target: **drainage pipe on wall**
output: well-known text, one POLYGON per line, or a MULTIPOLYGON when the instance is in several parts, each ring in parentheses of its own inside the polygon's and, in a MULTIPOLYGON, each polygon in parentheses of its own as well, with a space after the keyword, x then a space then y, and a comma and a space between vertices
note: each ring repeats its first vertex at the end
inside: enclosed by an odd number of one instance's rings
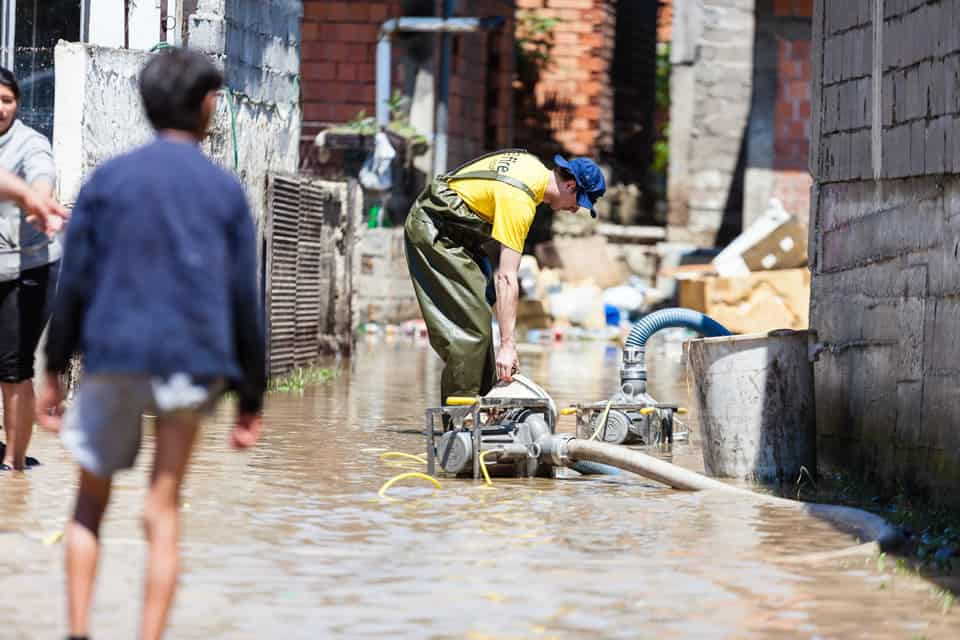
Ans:
MULTIPOLYGON (((391 46, 393 34, 401 32, 437 33, 447 34, 470 33, 498 28, 506 21, 501 17, 479 18, 468 18, 402 17, 388 20, 381 25, 376 54, 376 120, 379 128, 386 127, 390 121, 390 110, 388 102, 391 94, 392 52, 391 46)), ((443 140, 442 153, 446 155, 447 122, 445 116, 437 125, 437 140, 443 140)), ((446 167, 446 157, 435 160, 436 167, 446 167)), ((443 71, 449 74, 449 66, 443 71)), ((441 77, 441 84, 446 81, 441 77)))

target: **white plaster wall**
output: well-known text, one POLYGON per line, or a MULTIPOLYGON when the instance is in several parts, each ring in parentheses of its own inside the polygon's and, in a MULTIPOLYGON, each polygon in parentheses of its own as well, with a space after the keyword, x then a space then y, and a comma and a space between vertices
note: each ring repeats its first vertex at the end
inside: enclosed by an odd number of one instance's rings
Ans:
MULTIPOLYGON (((65 203, 73 202, 82 184, 99 164, 150 139, 153 134, 143 112, 137 88, 137 75, 151 54, 141 51, 124 50, 61 42, 55 50, 56 91, 54 149, 58 167, 59 196, 65 203)), ((214 160, 229 170, 234 170, 234 130, 239 161, 237 173, 246 190, 257 221, 264 220, 266 177, 269 172, 294 173, 298 165, 298 147, 301 115, 298 105, 292 102, 267 104, 252 101, 242 94, 233 94, 236 127, 233 126, 227 98, 221 100, 213 129, 204 147, 214 160)))

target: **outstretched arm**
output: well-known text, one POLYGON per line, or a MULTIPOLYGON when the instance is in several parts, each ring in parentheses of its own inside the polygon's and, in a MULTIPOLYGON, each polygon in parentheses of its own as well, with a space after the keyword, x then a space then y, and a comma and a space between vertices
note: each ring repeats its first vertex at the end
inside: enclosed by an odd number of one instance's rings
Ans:
MULTIPOLYGON (((42 183, 47 189, 34 189, 26 182, 11 172, 0 170, 0 200, 14 201, 25 214, 27 221, 45 233, 52 234, 62 228, 64 220, 68 218, 67 210, 51 196, 52 188, 46 183, 42 183)), ((38 181, 37 186, 42 186, 38 181)))

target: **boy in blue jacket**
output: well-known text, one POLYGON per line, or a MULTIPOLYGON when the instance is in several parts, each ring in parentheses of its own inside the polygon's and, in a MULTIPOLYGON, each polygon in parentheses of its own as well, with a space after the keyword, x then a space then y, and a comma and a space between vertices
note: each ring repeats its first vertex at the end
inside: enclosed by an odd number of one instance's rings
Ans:
POLYGON ((149 549, 140 637, 150 640, 161 638, 174 594, 178 571, 179 493, 199 424, 224 390, 235 389, 240 404, 231 442, 239 449, 254 445, 259 436, 265 379, 264 340, 257 284, 255 229, 241 184, 203 155, 198 143, 205 137, 223 81, 222 73, 202 54, 172 48, 155 56, 144 68, 138 81, 146 114, 158 134, 152 142, 102 165, 80 192, 68 227, 63 266, 46 345, 47 372, 37 404, 42 426, 60 431, 61 376, 75 352, 83 356, 83 375, 74 401, 63 420, 62 441, 81 467, 77 502, 66 535, 66 564, 71 638, 86 638, 99 549, 99 529, 109 498, 113 473, 133 466, 140 446, 142 413, 154 414, 156 447, 143 520, 149 549))

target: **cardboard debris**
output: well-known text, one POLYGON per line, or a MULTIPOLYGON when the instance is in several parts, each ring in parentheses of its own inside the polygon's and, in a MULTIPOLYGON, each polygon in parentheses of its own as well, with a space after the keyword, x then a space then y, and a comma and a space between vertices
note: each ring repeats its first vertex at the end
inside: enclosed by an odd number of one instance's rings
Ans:
MULTIPOLYGON (((630 274, 622 261, 616 259, 613 250, 609 247, 605 238, 598 236, 579 238, 555 238, 552 243, 554 249, 559 259, 563 282, 577 283, 589 280, 602 289, 621 284, 629 278, 630 274)), ((541 266, 547 266, 542 260, 541 266)))
POLYGON ((735 333, 749 333, 766 332, 778 329, 807 329, 809 322, 810 274, 806 268, 772 271, 762 271, 742 277, 731 278, 702 276, 679 281, 679 306, 703 312, 735 333))
POLYGON ((751 272, 804 267, 807 263, 807 229, 788 213, 783 208, 779 200, 773 199, 770 206, 763 216, 754 222, 713 259, 713 264, 718 274, 725 277, 744 276, 751 272))

